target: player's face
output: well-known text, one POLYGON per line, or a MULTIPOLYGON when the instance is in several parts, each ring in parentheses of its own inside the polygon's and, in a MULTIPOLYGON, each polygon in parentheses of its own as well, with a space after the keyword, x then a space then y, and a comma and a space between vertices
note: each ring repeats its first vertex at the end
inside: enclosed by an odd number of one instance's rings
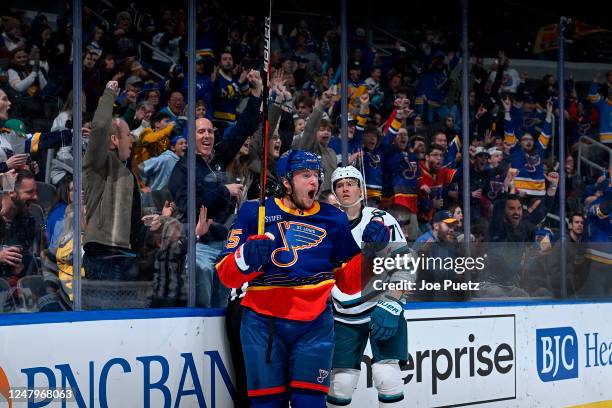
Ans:
POLYGON ((319 185, 318 177, 319 175, 318 171, 307 169, 302 170, 298 170, 293 173, 293 191, 292 198, 296 206, 301 209, 310 209, 314 204, 315 198, 319 185))
POLYGON ((335 194, 339 201, 342 206, 346 206, 354 204, 361 196, 361 190, 359 184, 357 180, 353 178, 346 178, 337 181, 335 187, 335 194))

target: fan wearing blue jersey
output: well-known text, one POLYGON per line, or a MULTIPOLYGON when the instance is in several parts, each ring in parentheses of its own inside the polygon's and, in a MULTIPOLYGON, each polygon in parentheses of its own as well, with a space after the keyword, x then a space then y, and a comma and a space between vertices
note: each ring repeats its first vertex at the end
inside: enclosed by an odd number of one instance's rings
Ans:
MULTIPOLYGON (((359 379, 361 362, 366 345, 369 339, 373 356, 372 372, 374 384, 378 392, 379 406, 387 408, 404 406, 403 378, 399 363, 407 360, 407 329, 403 313, 402 292, 396 291, 381 295, 377 292, 371 293, 361 292, 353 294, 346 294, 337 286, 332 291, 334 311, 334 329, 336 334, 330 391, 327 399, 328 407, 337 407, 346 406, 350 404, 359 379)), ((390 244, 378 250, 376 256, 388 256, 407 246, 407 242, 396 219, 384 211, 363 205, 363 178, 360 172, 352 166, 337 168, 332 175, 333 191, 343 211, 347 214, 355 243, 359 245, 369 240, 367 226, 373 220, 382 219, 391 231, 390 244)), ((414 280, 415 275, 408 272, 395 272, 388 280, 392 282, 404 280, 414 280)))
POLYGON ((586 235, 588 244, 586 258, 591 259, 591 266, 587 282, 582 293, 600 297, 609 296, 612 292, 612 279, 610 271, 612 266, 612 178, 608 177, 598 184, 596 194, 598 197, 587 209, 586 235))
POLYGON ((213 84, 213 93, 212 97, 213 111, 213 121, 229 123, 227 124, 235 123, 237 117, 236 112, 236 108, 242 96, 247 96, 249 91, 249 84, 246 77, 248 70, 244 70, 239 76, 234 74, 234 63, 232 54, 229 52, 223 52, 220 57, 219 66, 216 77, 213 84))
POLYGON ((591 86, 588 97, 593 106, 599 113, 599 122, 600 142, 607 144, 612 144, 612 87, 608 86, 605 95, 600 94, 600 88, 603 92, 603 80, 599 74, 591 86))
POLYGON ((523 133, 520 137, 520 145, 516 136, 510 112, 511 108, 511 102, 508 97, 502 100, 505 112, 504 120, 505 132, 505 143, 511 147, 510 151, 511 159, 511 167, 519 170, 519 174, 515 179, 515 185, 518 190, 533 196, 544 196, 546 191, 545 184, 544 169, 543 165, 544 155, 550 140, 552 129, 553 106, 552 100, 548 100, 547 107, 546 119, 536 142, 534 140, 534 136, 528 132, 523 133))
MULTIPOLYGON (((222 282, 229 287, 241 287, 243 283, 250 282, 242 302, 244 309, 241 327, 241 340, 247 374, 248 393, 253 407, 288 407, 289 401, 293 408, 323 408, 329 387, 334 343, 333 316, 328 300, 334 284, 348 294, 359 292, 362 286, 362 262, 365 270, 371 270, 371 263, 362 253, 352 237, 347 216, 335 207, 315 200, 323 178, 320 158, 312 153, 299 150, 289 150, 277 162, 277 175, 282 185, 279 198, 267 198, 265 202, 265 235, 257 235, 258 202, 247 201, 240 210, 230 233, 220 261, 216 267, 222 282)), ((382 222, 372 221, 365 228, 364 241, 385 244, 389 239, 389 229, 382 222)))

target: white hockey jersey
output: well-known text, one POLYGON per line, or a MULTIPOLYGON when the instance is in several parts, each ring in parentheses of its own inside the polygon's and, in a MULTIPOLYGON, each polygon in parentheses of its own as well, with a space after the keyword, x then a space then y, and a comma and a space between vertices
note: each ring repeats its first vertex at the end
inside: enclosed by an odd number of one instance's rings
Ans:
MULTIPOLYGON (((334 320, 348 324, 358 324, 370 322, 370 311, 375 305, 380 293, 369 291, 366 293, 361 292, 351 295, 345 294, 335 285, 332 292, 334 315, 334 320)), ((393 216, 386 212, 377 208, 371 207, 363 207, 361 214, 361 218, 358 223, 351 230, 354 240, 361 248, 362 242, 362 234, 367 224, 374 218, 378 217, 383 219, 385 225, 389 227, 391 235, 390 238, 390 244, 376 254, 377 257, 388 257, 408 250, 405 237, 398 222, 393 216)), ((409 271, 396 271, 391 275, 386 276, 386 281, 415 280, 416 274, 409 271)), ((373 278, 380 279, 380 275, 373 278)))

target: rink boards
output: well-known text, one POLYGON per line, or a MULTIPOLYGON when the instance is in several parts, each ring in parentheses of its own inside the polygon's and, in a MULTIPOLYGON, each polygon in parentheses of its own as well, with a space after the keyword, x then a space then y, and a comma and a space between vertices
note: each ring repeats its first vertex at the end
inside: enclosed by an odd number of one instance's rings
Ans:
MULTIPOLYGON (((521 303, 494 303, 474 302, 457 304, 412 304, 405 312, 408 328, 409 358, 402 368, 408 407, 476 406, 481 407, 612 407, 612 355, 612 303, 559 302, 521 303)), ((8 406, 6 399, 21 389, 70 389, 74 398, 64 406, 95 407, 231 407, 234 390, 231 379, 233 374, 225 337, 223 311, 195 309, 167 309, 160 310, 51 313, 0 316, 0 407, 8 406)), ((369 346, 364 359, 358 389, 355 393, 353 407, 377 407, 377 394, 373 384, 369 346)), ((13 400, 14 407, 62 407, 62 400, 33 400, 29 405, 23 400, 13 400)))

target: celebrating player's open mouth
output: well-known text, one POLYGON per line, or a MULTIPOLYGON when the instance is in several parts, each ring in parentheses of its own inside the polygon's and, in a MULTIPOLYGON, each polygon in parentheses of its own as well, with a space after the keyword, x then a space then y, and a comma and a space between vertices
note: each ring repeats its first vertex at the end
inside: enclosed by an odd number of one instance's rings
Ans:
POLYGON ((318 175, 318 171, 307 169, 294 171, 292 183, 293 191, 291 197, 295 206, 300 209, 305 210, 310 209, 313 205, 319 185, 318 175))

